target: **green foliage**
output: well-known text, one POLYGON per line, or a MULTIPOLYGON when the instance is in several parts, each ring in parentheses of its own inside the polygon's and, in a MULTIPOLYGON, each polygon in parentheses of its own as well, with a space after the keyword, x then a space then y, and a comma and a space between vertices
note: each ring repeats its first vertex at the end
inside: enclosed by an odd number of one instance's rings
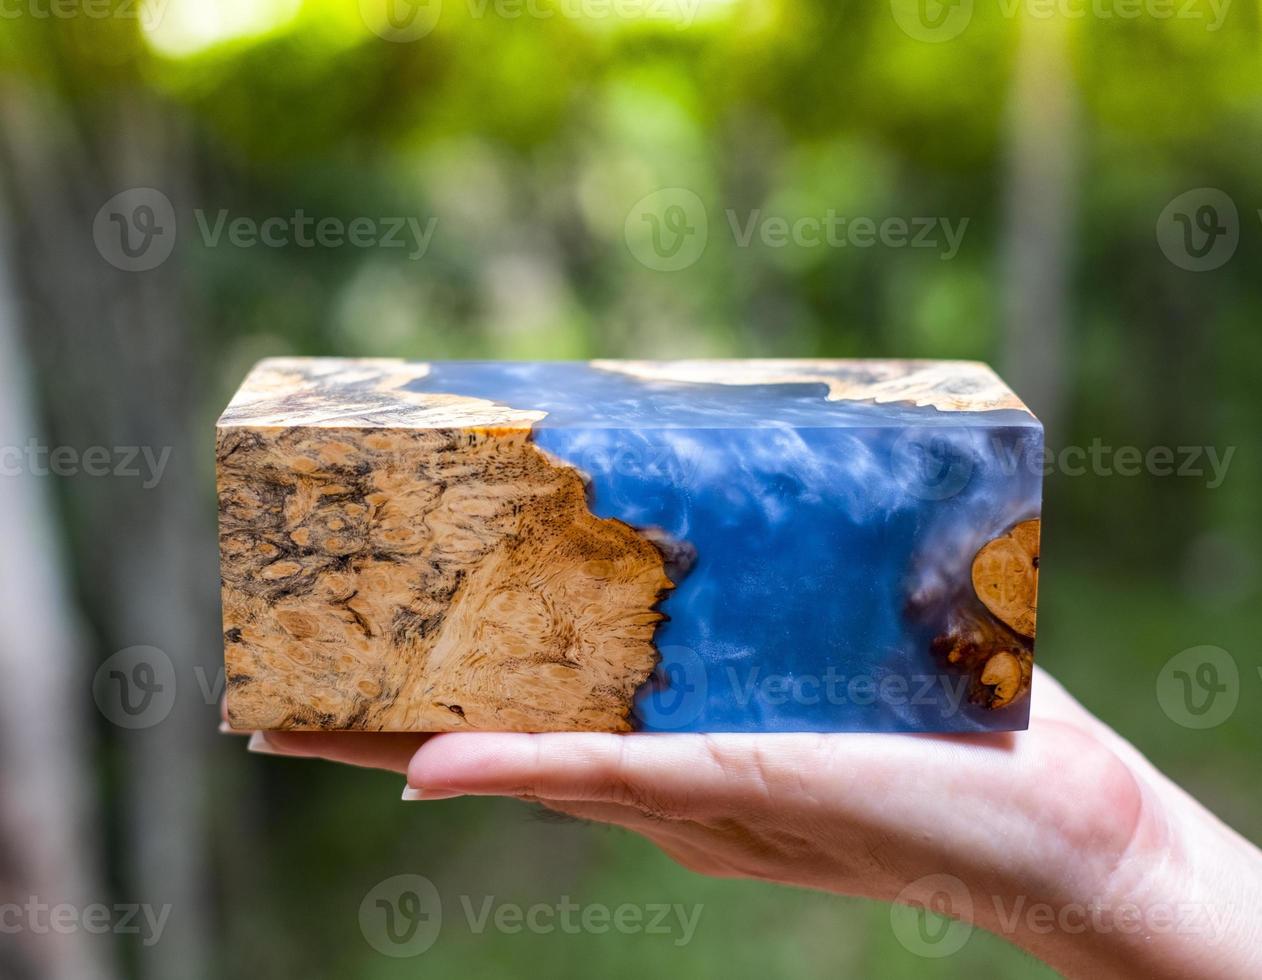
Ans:
MULTIPOLYGON (((168 0, 161 28, 147 35, 135 19, 8 19, 0 29, 0 68, 9 87, 38 91, 46 124, 106 131, 139 102, 158 105, 187 132, 176 257, 203 314, 193 328, 215 356, 205 423, 256 357, 287 352, 421 357, 934 356, 1021 362, 1022 351, 1004 350, 1004 203, 1012 166, 1013 79, 1024 20, 1008 3, 977 0, 971 24, 953 41, 930 44, 902 32, 888 4, 830 0, 748 0, 703 4, 694 23, 563 17, 561 0, 536 0, 556 16, 504 16, 494 1, 448 0, 431 34, 404 44, 378 37, 352 3, 313 0, 258 31, 173 55, 161 43, 200 0, 168 0), (221 208, 234 217, 437 218, 437 232, 422 259, 388 248, 239 247, 206 241, 194 212, 210 223, 221 208), (968 219, 958 254, 915 248, 740 245, 735 229, 754 215, 815 218, 831 210, 843 216, 968 219), (670 186, 691 190, 706 207, 710 239, 698 262, 675 273, 645 268, 629 250, 623 224, 641 197, 670 186)), ((1257 700, 1261 528, 1257 320, 1262 198, 1254 152, 1262 135, 1257 8, 1229 3, 1216 30, 1205 20, 1084 16, 1067 22, 1070 92, 1075 163, 1062 428, 1051 443, 1238 447, 1227 480, 1213 490, 1197 479, 1052 474, 1047 483, 1040 660, 1088 704, 1249 834, 1260 835, 1254 786, 1259 737, 1243 699, 1257 700), (1151 691, 1160 666, 1178 650, 1203 642, 1232 650, 1244 673, 1241 710, 1221 728, 1190 734, 1163 716, 1151 691), (1203 185, 1223 188, 1240 208, 1240 247, 1224 267, 1196 274, 1166 261, 1153 232, 1160 212, 1177 194, 1203 185)), ((986 934, 946 961, 923 961, 897 945, 884 906, 754 884, 702 880, 622 834, 533 821, 519 804, 472 801, 400 806, 400 779, 273 760, 243 764, 235 745, 217 761, 226 803, 217 811, 224 975, 406 977, 524 973, 554 976, 1048 976, 1048 971, 986 934), (705 906, 695 941, 680 949, 661 936, 472 935, 458 921, 421 961, 390 960, 373 953, 358 932, 355 908, 368 887, 405 867, 452 886, 449 892, 509 901, 678 902, 705 906)))

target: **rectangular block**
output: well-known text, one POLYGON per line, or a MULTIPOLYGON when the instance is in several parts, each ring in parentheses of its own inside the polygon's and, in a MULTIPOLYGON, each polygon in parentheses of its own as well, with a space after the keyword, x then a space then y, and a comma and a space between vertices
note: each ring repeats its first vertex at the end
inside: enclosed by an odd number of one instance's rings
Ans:
POLYGON ((971 362, 806 360, 508 363, 293 358, 265 360, 254 369, 217 424, 217 454, 227 705, 236 728, 342 730, 972 731, 1026 727, 1035 633, 1043 438, 1041 425, 986 365, 971 362))

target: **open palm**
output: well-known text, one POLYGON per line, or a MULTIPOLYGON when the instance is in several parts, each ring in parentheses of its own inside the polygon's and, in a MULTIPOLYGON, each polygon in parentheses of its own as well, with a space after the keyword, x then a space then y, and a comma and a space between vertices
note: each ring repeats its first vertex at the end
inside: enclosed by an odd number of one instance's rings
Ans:
POLYGON ((440 799, 463 795, 512 796, 576 817, 624 827, 644 836, 681 864, 702 874, 759 879, 935 908, 1001 934, 1071 975, 1229 976, 1262 975, 1251 948, 1234 944, 1262 906, 1262 860, 1257 849, 1227 828, 1067 694, 1051 676, 1038 672, 1028 732, 946 736, 869 734, 580 734, 448 733, 444 734, 270 733, 253 741, 255 751, 320 758, 407 773, 406 799, 440 799), (1184 906, 1183 929, 1161 927, 1184 906), (1052 926, 1028 913, 1047 908, 1052 926))

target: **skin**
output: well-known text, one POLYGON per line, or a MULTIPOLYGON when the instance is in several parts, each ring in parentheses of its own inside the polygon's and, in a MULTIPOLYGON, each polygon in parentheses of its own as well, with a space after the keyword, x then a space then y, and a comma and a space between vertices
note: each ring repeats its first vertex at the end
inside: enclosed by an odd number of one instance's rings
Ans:
POLYGON ((1262 975, 1262 853, 1153 767, 1136 749, 1084 709, 1053 678, 1038 672, 1028 732, 961 736, 766 734, 567 734, 454 733, 435 735, 270 732, 251 741, 253 751, 322 759, 406 773, 410 798, 434 800, 467 795, 528 799, 577 818, 620 826, 641 835, 690 870, 713 876, 750 878, 941 909, 941 875, 949 875, 950 913, 1006 938, 1070 977, 1236 978, 1262 975))

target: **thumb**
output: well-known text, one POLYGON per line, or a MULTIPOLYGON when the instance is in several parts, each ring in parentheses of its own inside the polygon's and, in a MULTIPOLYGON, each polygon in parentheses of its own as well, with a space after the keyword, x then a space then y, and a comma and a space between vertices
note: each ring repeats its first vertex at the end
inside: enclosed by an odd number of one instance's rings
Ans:
POLYGON ((801 753, 785 742, 814 741, 816 736, 783 736, 770 742, 778 747, 772 755, 765 736, 676 734, 518 733, 451 733, 434 736, 415 753, 408 768, 408 784, 414 788, 480 795, 526 796, 550 800, 612 803, 671 818, 693 816, 700 805, 721 807, 738 799, 748 799, 751 791, 774 792, 774 786, 792 779, 801 753))

